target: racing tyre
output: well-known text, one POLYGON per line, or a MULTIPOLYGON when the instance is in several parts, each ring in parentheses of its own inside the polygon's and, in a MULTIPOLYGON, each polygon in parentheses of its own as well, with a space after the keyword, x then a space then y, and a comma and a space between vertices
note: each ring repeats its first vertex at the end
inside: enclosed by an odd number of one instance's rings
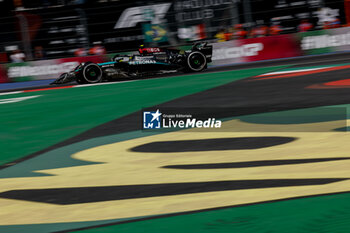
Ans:
POLYGON ((198 51, 194 51, 189 54, 186 59, 188 71, 197 72, 204 70, 207 66, 207 62, 206 58, 204 54, 198 51))
POLYGON ((102 80, 103 73, 101 68, 96 64, 91 62, 89 62, 84 65, 81 76, 77 79, 77 82, 80 83, 89 83, 91 84, 101 82, 102 80))

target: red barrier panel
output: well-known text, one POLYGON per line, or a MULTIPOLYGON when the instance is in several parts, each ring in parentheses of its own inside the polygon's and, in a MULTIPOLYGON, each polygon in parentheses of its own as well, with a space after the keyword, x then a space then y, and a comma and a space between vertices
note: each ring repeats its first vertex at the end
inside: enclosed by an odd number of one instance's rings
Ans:
POLYGON ((0 83, 6 83, 11 81, 8 79, 8 78, 6 70, 4 66, 0 66, 0 83))
POLYGON ((302 51, 301 51, 299 43, 293 34, 287 35, 281 35, 264 37, 258 38, 254 38, 242 40, 239 41, 239 44, 243 45, 256 44, 260 45, 261 50, 257 52, 255 56, 248 56, 245 61, 256 61, 282 58, 293 57, 302 55, 302 51))

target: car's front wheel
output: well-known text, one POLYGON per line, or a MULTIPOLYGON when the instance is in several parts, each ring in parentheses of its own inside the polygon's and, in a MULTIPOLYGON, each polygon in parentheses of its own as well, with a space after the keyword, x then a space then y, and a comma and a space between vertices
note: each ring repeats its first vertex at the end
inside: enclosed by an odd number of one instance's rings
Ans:
POLYGON ((102 69, 96 64, 91 62, 87 62, 82 68, 82 72, 80 76, 77 80, 77 82, 83 84, 87 83, 91 84, 101 82, 102 80, 103 74, 102 69))

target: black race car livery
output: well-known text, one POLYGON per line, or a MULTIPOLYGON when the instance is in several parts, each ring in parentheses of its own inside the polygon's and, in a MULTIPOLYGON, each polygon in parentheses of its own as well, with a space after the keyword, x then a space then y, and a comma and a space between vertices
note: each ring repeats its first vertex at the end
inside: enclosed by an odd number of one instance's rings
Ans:
POLYGON ((51 84, 61 84, 75 81, 81 84, 87 84, 98 83, 104 81, 109 81, 124 78, 136 78, 145 77, 151 75, 161 74, 180 71, 187 72, 198 72, 204 70, 211 61, 212 55, 212 46, 205 43, 195 43, 190 51, 182 51, 173 49, 153 48, 139 48, 139 54, 130 56, 128 55, 118 55, 114 56, 111 62, 99 63, 86 62, 79 65, 72 71, 61 74, 59 78, 51 84))

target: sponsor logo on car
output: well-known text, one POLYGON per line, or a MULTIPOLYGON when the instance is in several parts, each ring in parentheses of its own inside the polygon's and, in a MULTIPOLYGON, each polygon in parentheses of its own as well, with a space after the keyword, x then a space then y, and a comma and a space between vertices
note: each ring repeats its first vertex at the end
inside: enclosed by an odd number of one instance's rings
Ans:
POLYGON ((156 64, 157 62, 153 60, 140 60, 138 61, 133 61, 129 62, 130 65, 134 65, 149 64, 156 64))

